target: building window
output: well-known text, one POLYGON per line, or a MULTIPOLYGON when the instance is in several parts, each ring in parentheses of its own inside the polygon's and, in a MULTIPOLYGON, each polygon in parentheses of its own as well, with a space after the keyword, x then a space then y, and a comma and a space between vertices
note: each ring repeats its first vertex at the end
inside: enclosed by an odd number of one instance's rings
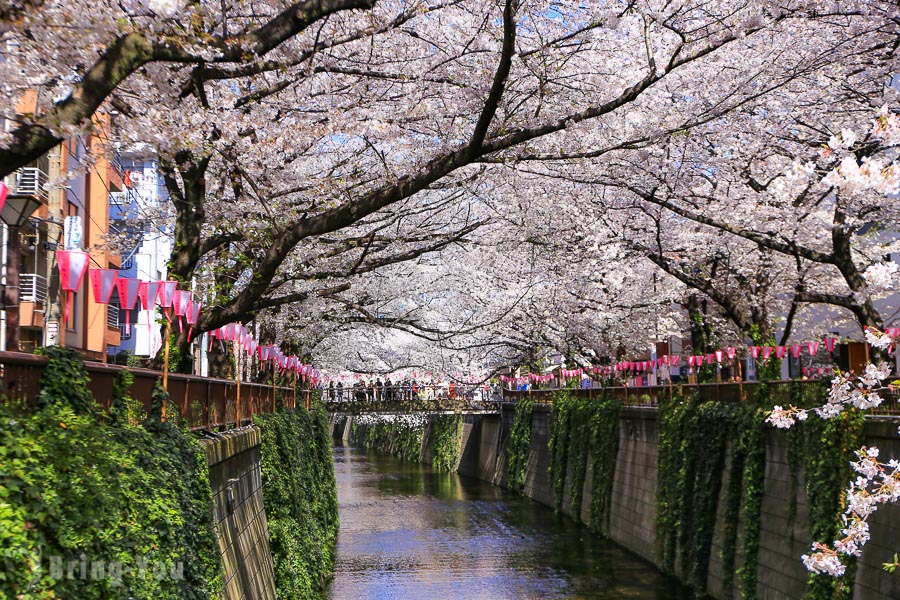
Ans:
POLYGON ((69 302, 68 308, 68 312, 65 323, 65 328, 67 331, 74 332, 76 331, 76 320, 78 301, 78 292, 60 292, 60 299, 63 304, 62 309, 64 315, 67 309, 64 303, 69 302))

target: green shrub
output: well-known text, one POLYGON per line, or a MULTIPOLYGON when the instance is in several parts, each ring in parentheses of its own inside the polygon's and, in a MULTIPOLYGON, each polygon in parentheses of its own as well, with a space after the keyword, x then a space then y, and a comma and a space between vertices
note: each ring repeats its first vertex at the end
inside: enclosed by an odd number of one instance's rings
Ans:
POLYGON ((85 370, 70 349, 46 349, 51 360, 44 372, 38 410, 14 417, 6 407, 0 409, 0 596, 14 598, 150 598, 193 599, 218 597, 222 586, 222 568, 212 525, 211 495, 205 458, 198 443, 185 432, 167 424, 150 431, 123 418, 106 424, 95 417, 103 413, 87 391, 85 370))

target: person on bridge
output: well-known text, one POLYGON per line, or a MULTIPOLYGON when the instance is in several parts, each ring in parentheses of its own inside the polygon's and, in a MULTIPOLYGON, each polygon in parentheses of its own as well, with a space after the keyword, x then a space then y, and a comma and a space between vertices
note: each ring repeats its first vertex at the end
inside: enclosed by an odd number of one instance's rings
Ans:
POLYGON ((342 402, 344 398, 343 389, 343 385, 341 381, 338 381, 336 388, 337 400, 338 402, 342 402))
POLYGON ((390 378, 388 376, 384 383, 384 395, 385 401, 389 402, 393 400, 393 396, 394 392, 393 388, 393 384, 390 378))
POLYGON ((380 378, 381 377, 377 377, 375 383, 375 401, 380 401, 384 399, 383 392, 384 394, 384 386, 380 378))
POLYGON ((419 394, 419 387, 417 381, 413 379, 410 386, 411 390, 411 399, 415 401, 419 399, 418 392, 419 394))
POLYGON ((448 393, 450 401, 451 400, 455 400, 457 396, 457 386, 454 380, 449 383, 449 388, 448 393))
POLYGON ((327 396, 326 396, 328 401, 334 401, 336 400, 335 389, 335 385, 333 381, 332 380, 329 384, 327 392, 327 396))

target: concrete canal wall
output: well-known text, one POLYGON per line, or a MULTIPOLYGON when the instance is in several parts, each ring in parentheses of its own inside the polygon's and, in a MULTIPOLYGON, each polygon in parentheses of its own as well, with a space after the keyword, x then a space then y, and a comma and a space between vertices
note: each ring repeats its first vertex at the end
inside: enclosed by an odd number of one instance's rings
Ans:
MULTIPOLYGON (((808 503, 804 489, 804 472, 793 469, 798 484, 791 484, 787 437, 783 431, 769 430, 766 434, 766 455, 763 499, 759 517, 760 522, 756 597, 769 600, 798 600, 807 592, 808 574, 800 560, 801 555, 809 551, 811 538, 807 530, 808 503), (789 519, 791 498, 797 503, 794 517, 789 519)), ((657 524, 659 472, 659 413, 655 408, 623 407, 619 415, 619 444, 614 469, 607 535, 613 540, 661 567, 660 534, 657 524)), ((504 405, 500 415, 462 415, 458 473, 510 488, 507 468, 509 439, 514 417, 514 405, 504 405)), ((900 550, 900 506, 892 505, 880 509, 871 519, 872 538, 858 564, 853 597, 860 600, 900 599, 900 574, 889 574, 881 568, 900 550)), ((554 493, 550 472, 552 411, 548 405, 535 405, 532 412, 530 440, 523 493, 541 503, 554 506, 554 493)), ((721 475, 722 480, 706 580, 707 594, 719 600, 741 598, 738 586, 733 584, 727 589, 722 555, 726 527, 724 514, 726 487, 731 462, 730 451, 721 475)), ((896 422, 868 421, 865 425, 866 444, 880 446, 882 457, 900 457, 900 443, 896 422)), ((365 438, 365 425, 353 426, 351 417, 332 419, 335 438, 357 441, 365 438)), ((592 490, 591 460, 589 455, 578 519, 588 524, 592 490)), ((428 462, 430 422, 426 421, 419 461, 428 462)), ((560 506, 565 513, 574 516, 568 491, 569 464, 565 497, 560 506)), ((737 543, 735 573, 743 563, 742 545, 737 543)), ((738 540, 743 534, 744 516, 738 521, 738 540)), ((738 580, 736 572, 731 579, 738 580)))
POLYGON ((275 599, 275 589, 273 559, 270 551, 268 524, 263 502, 260 450, 262 436, 259 427, 252 426, 217 435, 214 439, 202 440, 209 470, 209 479, 213 497, 213 520, 225 574, 224 598, 228 600, 275 599))

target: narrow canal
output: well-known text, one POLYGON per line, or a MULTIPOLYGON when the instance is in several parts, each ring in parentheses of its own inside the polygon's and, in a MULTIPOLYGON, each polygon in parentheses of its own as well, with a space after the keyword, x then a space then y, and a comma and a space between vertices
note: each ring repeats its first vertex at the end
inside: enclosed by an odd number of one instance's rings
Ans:
POLYGON ((474 599, 617 599, 678 600, 689 597, 686 591, 637 556, 590 533, 587 529, 531 500, 480 481, 448 473, 435 473, 429 467, 354 448, 336 446, 334 451, 340 515, 340 528, 336 550, 335 576, 326 594, 334 600, 377 599, 453 600, 474 599))

